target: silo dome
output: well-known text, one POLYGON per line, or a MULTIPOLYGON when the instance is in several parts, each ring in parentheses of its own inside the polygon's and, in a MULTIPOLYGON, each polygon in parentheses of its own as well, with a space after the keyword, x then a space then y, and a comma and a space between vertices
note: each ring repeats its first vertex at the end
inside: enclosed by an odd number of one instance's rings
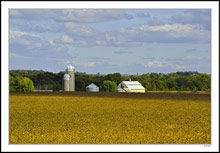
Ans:
POLYGON ((64 78, 70 78, 70 75, 68 74, 64 74, 64 78))
POLYGON ((74 66, 70 65, 67 65, 66 68, 66 70, 74 69, 74 66))

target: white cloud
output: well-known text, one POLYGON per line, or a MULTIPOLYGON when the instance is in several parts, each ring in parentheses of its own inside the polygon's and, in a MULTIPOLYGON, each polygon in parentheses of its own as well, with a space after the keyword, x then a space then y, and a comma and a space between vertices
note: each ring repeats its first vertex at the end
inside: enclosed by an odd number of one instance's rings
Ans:
POLYGON ((173 16, 172 15, 171 20, 173 23, 188 24, 193 24, 194 26, 194 24, 198 25, 198 24, 200 25, 207 30, 210 30, 211 26, 211 9, 194 9, 192 10, 187 10, 182 13, 183 14, 173 16))
POLYGON ((16 31, 10 30, 9 35, 10 42, 11 44, 16 43, 20 45, 27 46, 27 47, 31 47, 32 44, 32 47, 36 47, 38 46, 37 42, 40 41, 41 41, 42 38, 39 36, 38 35, 25 32, 20 31, 16 31))
POLYGON ((86 47, 93 46, 111 46, 115 47, 130 46, 130 47, 135 46, 140 46, 145 43, 150 43, 154 42, 161 43, 206 43, 210 41, 210 36, 206 34, 204 30, 202 29, 200 25, 193 25, 185 24, 187 25, 175 24, 168 24, 156 26, 142 25, 138 27, 126 28, 120 28, 117 30, 106 32, 100 32, 92 28, 87 25, 72 23, 65 23, 66 30, 65 28, 66 37, 60 39, 66 40, 61 42, 66 43, 72 43, 76 46, 86 47), (67 35, 69 39, 67 39, 67 35))
POLYGON ((183 65, 170 64, 169 64, 166 66, 177 69, 182 69, 186 67, 183 65))
POLYGON ((114 41, 115 42, 126 41, 126 39, 123 35, 119 35, 112 33, 107 33, 106 35, 105 33, 105 37, 107 41, 114 41))
POLYGON ((13 50, 19 50, 23 52, 26 51, 26 53, 34 52, 38 53, 49 52, 53 52, 55 51, 60 52, 65 50, 65 46, 64 46, 61 44, 56 44, 54 41, 54 40, 49 39, 37 34, 34 34, 26 32, 20 31, 10 30, 9 35, 9 40, 10 48, 13 50))
POLYGON ((50 20, 57 17, 61 15, 61 10, 47 9, 11 9, 10 8, 9 13, 10 18, 17 19, 34 20, 46 20, 44 19, 50 20))
POLYGON ((161 61, 150 61, 146 63, 145 66, 146 67, 164 67, 166 65, 163 65, 161 61))
POLYGON ((112 20, 129 19, 133 18, 131 17, 133 16, 129 15, 123 11, 121 10, 106 10, 92 9, 88 10, 84 9, 73 9, 69 10, 64 10, 62 11, 62 15, 57 18, 56 20, 61 21, 69 22, 86 23, 104 22, 112 20))
POLYGON ((53 32, 59 32, 63 30, 61 29, 65 29, 63 23, 55 23, 51 22, 45 23, 41 23, 40 21, 36 20, 28 20, 28 21, 22 18, 10 18, 9 23, 10 21, 10 27, 11 31, 13 29, 18 29, 22 31, 29 32, 46 33, 51 32, 55 33, 53 32))
POLYGON ((56 45, 53 40, 48 40, 49 44, 54 47, 56 47, 56 45))
POLYGON ((117 32, 112 32, 110 36, 112 36, 107 39, 118 40, 112 38, 119 38, 120 35, 121 42, 122 41, 129 42, 142 42, 140 43, 148 42, 169 43, 203 43, 210 42, 210 36, 202 29, 200 25, 192 25, 188 24, 184 25, 178 24, 167 24, 163 25, 155 26, 146 25, 142 25, 138 27, 134 27, 121 30, 117 32))
POLYGON ((96 40, 95 43, 99 46, 106 46, 107 42, 105 41, 96 40))
POLYGON ((183 25, 179 24, 164 24, 166 25, 151 26, 147 25, 143 25, 139 27, 140 30, 145 31, 151 31, 160 32, 158 31, 163 32, 171 32, 169 31, 176 32, 183 32, 190 31, 194 29, 201 29, 201 26, 199 25, 193 25, 187 24, 183 25))
POLYGON ((145 67, 154 68, 159 68, 168 67, 178 69, 182 69, 186 67, 184 65, 180 65, 171 63, 163 63, 160 61, 154 60, 156 61, 150 61, 145 64, 145 67))
MULTIPOLYGON (((39 42, 34 43, 34 47, 40 47, 47 42, 49 46, 72 44, 77 47, 105 46, 120 47, 127 47, 140 46, 146 43, 150 43, 154 42, 159 43, 205 43, 210 42, 210 35, 205 32, 203 28, 200 24, 174 24, 152 25, 139 25, 141 26, 127 28, 121 27, 116 30, 106 32, 102 32, 93 28, 91 25, 92 23, 108 21, 113 20, 128 19, 132 18, 123 10, 113 10, 85 9, 51 10, 18 10, 14 9, 10 11, 10 26, 21 31, 42 33, 49 32, 52 34, 61 33, 61 36, 52 42, 45 41, 43 44, 39 42), (45 22, 37 22, 40 15, 45 22), (62 20, 62 22, 58 22, 62 20)), ((24 45, 31 46, 31 42, 27 39, 16 40, 24 45)), ((142 16, 148 16, 150 15, 141 13, 135 15, 142 16)))
POLYGON ((206 57, 198 56, 185 56, 183 57, 178 57, 174 58, 176 57, 165 58, 165 62, 169 64, 166 65, 172 68, 179 69, 187 68, 188 69, 202 67, 209 67, 210 65, 210 59, 206 57))
POLYGON ((93 66, 97 63, 93 62, 89 62, 85 63, 77 64, 77 65, 88 68, 89 67, 95 67, 93 66))
MULTIPOLYGON (((143 25, 139 27, 140 30, 146 32, 156 32, 154 33, 162 36, 161 38, 163 39, 163 37, 166 39, 170 39, 179 38, 188 39, 188 41, 192 41, 193 40, 195 41, 204 40, 209 37, 205 34, 205 32, 200 25, 193 25, 187 24, 183 25, 179 24, 164 24, 166 25, 151 26, 147 25, 143 25)), ((157 38, 160 39, 160 37, 157 38)))
POLYGON ((73 41, 70 37, 66 35, 62 35, 61 37, 61 41, 64 43, 68 43, 67 44, 69 43, 73 43, 73 41))
POLYGON ((98 33, 97 32, 97 31, 87 25, 74 23, 70 22, 66 22, 68 23, 64 23, 64 25, 66 29, 64 29, 65 32, 74 36, 93 36, 98 33))
POLYGON ((9 13, 10 17, 11 18, 16 19, 35 20, 51 20, 61 22, 66 22, 85 23, 92 23, 105 22, 115 20, 127 19, 131 19, 134 17, 131 15, 127 14, 124 10, 108 9, 62 9, 64 10, 58 9, 10 9, 9 13))

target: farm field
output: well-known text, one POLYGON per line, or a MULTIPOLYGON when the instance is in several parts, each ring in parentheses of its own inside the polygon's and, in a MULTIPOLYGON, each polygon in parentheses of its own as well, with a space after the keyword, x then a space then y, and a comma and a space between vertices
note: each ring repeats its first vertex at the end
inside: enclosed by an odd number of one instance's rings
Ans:
POLYGON ((211 98, 210 94, 192 93, 110 93, 101 92, 97 93, 79 92, 52 92, 50 93, 10 93, 9 100, 9 143, 12 144, 211 144, 211 98))

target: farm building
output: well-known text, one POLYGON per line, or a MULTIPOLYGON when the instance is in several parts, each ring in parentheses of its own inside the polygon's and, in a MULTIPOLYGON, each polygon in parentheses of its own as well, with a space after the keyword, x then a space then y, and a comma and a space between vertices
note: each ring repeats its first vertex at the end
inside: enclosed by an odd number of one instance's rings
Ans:
POLYGON ((63 88, 63 91, 75 91, 75 74, 74 70, 75 71, 73 66, 71 65, 67 65, 66 70, 65 68, 65 73, 63 77, 63 86, 62 84, 63 88))
POLYGON ((63 91, 71 91, 69 90, 70 82, 70 75, 68 74, 64 74, 63 81, 63 91))
POLYGON ((117 92, 126 92, 120 87, 118 87, 117 92))
POLYGON ((133 81, 129 80, 131 81, 122 81, 118 86, 118 88, 120 88, 124 90, 126 92, 138 92, 145 93, 145 88, 137 81, 133 81))
POLYGON ((97 86, 93 83, 91 84, 86 87, 86 91, 91 92, 99 92, 99 87, 97 86))

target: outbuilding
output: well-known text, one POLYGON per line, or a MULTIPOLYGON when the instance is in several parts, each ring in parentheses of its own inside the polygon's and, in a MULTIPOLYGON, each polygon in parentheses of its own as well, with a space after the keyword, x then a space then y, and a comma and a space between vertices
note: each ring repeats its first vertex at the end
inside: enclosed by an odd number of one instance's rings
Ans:
POLYGON ((99 87, 97 86, 93 83, 92 83, 86 87, 86 91, 91 92, 99 92, 99 87))

